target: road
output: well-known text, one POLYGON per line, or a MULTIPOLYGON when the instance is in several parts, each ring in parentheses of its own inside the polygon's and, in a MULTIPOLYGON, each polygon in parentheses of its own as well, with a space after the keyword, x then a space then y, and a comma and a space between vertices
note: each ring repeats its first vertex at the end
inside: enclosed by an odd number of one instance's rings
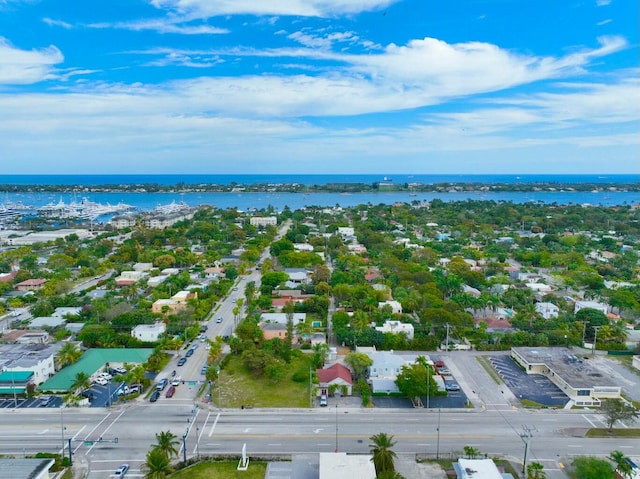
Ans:
MULTIPOLYGON (((57 452, 62 448, 62 426, 66 445, 71 437, 74 460, 82 462, 89 470, 89 479, 106 478, 120 463, 127 462, 132 466, 131 477, 137 477, 147 451, 155 441, 155 433, 168 429, 181 439, 185 434, 186 456, 217 454, 239 454, 244 443, 250 455, 268 455, 327 452, 368 453, 369 436, 381 432, 393 434, 397 443, 394 449, 397 453, 436 454, 444 455, 470 445, 491 456, 505 456, 521 463, 524 452, 522 424, 531 428, 532 434, 528 450, 528 460, 543 463, 549 479, 565 478, 560 463, 575 455, 594 455, 602 457, 617 449, 628 455, 634 454, 635 439, 587 439, 573 435, 590 427, 604 425, 602 416, 593 412, 554 410, 529 411, 520 409, 502 410, 479 409, 458 411, 390 410, 323 408, 304 410, 219 410, 214 407, 194 408, 193 401, 183 400, 152 404, 143 401, 112 409, 43 409, 0 412, 0 454, 19 456, 40 451, 57 452), (117 444, 110 442, 89 444, 84 441, 98 441, 100 437, 110 441, 118 438, 117 444)), ((181 447, 180 458, 185 454, 181 447)))

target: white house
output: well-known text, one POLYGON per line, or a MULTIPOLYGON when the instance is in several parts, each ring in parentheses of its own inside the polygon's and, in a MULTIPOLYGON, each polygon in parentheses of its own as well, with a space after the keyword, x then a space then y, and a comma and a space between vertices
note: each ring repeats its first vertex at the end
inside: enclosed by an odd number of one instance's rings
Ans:
POLYGON ((166 332, 166 325, 161 322, 157 322, 153 324, 143 324, 135 326, 132 330, 131 333, 132 336, 144 342, 154 342, 158 341, 160 336, 166 332))
POLYGON ((406 334, 408 340, 412 340, 414 336, 414 325, 407 323, 401 323, 400 321, 386 320, 383 326, 379 326, 375 327, 375 329, 384 333, 402 334, 406 334))
POLYGON ((536 313, 543 317, 543 318, 548 320, 553 318, 557 318, 559 313, 559 307, 552 303, 548 302, 540 302, 535 304, 535 309, 536 313))
POLYGON ((603 314, 607 314, 608 310, 608 305, 594 301, 576 301, 574 308, 574 313, 576 313, 582 309, 588 308, 597 310, 602 312, 603 314))
POLYGON ((337 233, 344 239, 354 236, 355 232, 353 227, 338 227, 338 229, 337 233))
POLYGON ((401 314, 402 312, 402 306, 400 302, 393 300, 388 300, 390 301, 379 302, 378 304, 378 308, 381 309, 386 305, 390 306, 394 314, 401 314))
POLYGON ((399 356, 387 351, 378 351, 366 353, 372 359, 373 363, 368 369, 369 383, 371 384, 373 392, 391 393, 395 393, 399 392, 395 381, 403 366, 411 363, 399 356))
POLYGON ((552 287, 544 283, 530 282, 531 283, 526 283, 526 287, 534 291, 544 293, 548 293, 552 291, 552 287))
MULTIPOLYGON (((287 324, 287 313, 263 313, 261 316, 261 322, 268 323, 287 324)), ((294 313, 292 318, 294 326, 295 325, 306 322, 306 313, 294 313)))

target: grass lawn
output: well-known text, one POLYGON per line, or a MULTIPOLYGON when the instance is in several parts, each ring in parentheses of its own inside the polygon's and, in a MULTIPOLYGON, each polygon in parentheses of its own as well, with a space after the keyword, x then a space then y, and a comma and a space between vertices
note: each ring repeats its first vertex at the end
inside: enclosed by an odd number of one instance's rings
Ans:
POLYGON ((627 429, 617 429, 615 428, 610 431, 606 428, 592 428, 586 433, 586 437, 640 437, 640 429, 635 429, 631 428, 627 429))
POLYGON ((264 479, 266 472, 267 464, 259 462, 254 463, 250 461, 248 471, 237 471, 238 461, 232 462, 202 462, 177 472, 169 477, 172 479, 264 479))
POLYGON ((242 405, 254 407, 291 407, 300 408, 309 407, 309 381, 308 377, 309 365, 309 357, 296 358, 294 354, 287 373, 283 379, 276 383, 265 377, 255 378, 245 367, 240 358, 236 356, 230 357, 220 375, 220 391, 213 390, 213 397, 216 402, 220 393, 220 402, 222 407, 241 407, 242 405), (303 382, 295 382, 291 379, 294 372, 300 369, 306 371, 307 379, 303 382))

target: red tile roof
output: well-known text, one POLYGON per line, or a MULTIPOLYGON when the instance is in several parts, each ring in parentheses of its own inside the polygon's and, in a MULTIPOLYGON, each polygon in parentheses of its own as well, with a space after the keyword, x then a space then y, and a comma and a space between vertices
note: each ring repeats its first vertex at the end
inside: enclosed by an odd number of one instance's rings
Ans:
POLYGON ((316 372, 319 379, 320 384, 327 384, 338 378, 342 379, 349 384, 352 384, 352 379, 350 370, 346 367, 341 364, 337 363, 325 369, 317 369, 316 372))

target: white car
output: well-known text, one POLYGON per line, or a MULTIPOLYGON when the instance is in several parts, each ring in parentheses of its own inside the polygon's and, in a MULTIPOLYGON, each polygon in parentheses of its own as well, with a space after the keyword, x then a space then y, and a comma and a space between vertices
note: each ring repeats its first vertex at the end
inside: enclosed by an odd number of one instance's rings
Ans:
POLYGON ((105 372, 102 373, 98 376, 101 377, 107 380, 108 381, 109 381, 114 377, 110 374, 105 372))
POLYGON ((109 381, 102 377, 97 377, 94 382, 97 384, 104 386, 108 384, 109 381))
POLYGON ((124 478, 126 473, 129 469, 129 464, 122 464, 122 465, 118 467, 118 468, 113 475, 113 477, 120 478, 124 478))
POLYGON ((182 380, 180 376, 175 376, 171 381, 171 385, 174 386, 178 386, 181 384, 182 380))

